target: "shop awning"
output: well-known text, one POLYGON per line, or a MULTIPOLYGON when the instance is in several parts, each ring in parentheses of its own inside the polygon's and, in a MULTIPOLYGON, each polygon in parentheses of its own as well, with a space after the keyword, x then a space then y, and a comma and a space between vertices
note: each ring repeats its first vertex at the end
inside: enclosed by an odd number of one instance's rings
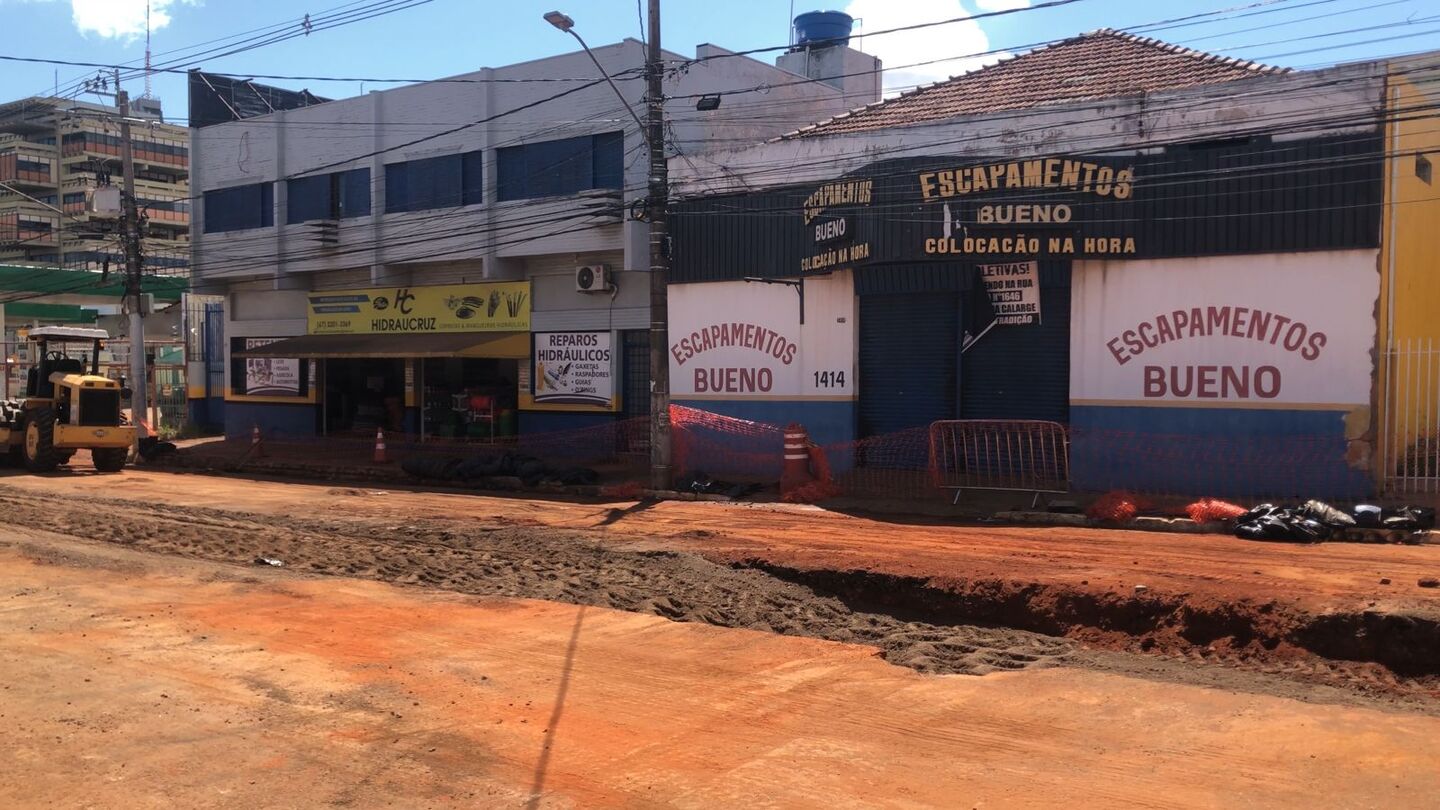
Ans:
POLYGON ((453 357, 523 359, 530 355, 529 332, 497 332, 492 333, 321 335, 310 335, 285 339, 260 347, 239 352, 242 356, 317 359, 361 358, 440 358, 453 357))

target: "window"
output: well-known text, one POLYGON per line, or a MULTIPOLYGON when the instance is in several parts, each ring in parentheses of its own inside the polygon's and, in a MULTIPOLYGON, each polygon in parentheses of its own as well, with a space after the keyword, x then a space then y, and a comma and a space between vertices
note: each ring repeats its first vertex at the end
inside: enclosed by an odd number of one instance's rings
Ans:
POLYGON ((370 172, 367 167, 342 172, 305 177, 287 181, 287 225, 316 220, 327 220, 365 216, 370 215, 370 172))
POLYGON ((462 154, 449 155, 386 165, 386 213, 394 213, 483 203, 482 169, 483 165, 483 152, 475 151, 462 154))
POLYGON ((273 226, 273 187, 271 183, 260 183, 204 192, 204 232, 213 233, 273 226))
POLYGON ((611 132, 594 135, 497 149, 498 196, 501 201, 573 194, 584 190, 623 187, 623 132, 611 132))

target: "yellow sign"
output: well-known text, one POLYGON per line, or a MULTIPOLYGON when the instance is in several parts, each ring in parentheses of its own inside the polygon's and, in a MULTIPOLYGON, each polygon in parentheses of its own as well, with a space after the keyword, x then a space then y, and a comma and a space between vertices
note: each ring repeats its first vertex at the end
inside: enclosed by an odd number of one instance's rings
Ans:
POLYGON ((308 297, 308 334, 423 334, 463 332, 528 331, 530 327, 530 285, 527 280, 440 286, 399 286, 384 288, 311 292, 308 297))

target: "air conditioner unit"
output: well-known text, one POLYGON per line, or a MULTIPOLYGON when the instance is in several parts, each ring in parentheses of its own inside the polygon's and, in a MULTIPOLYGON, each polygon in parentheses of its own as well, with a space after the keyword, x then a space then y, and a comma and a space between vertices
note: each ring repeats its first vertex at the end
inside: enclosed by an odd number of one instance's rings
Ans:
POLYGON ((609 292, 612 288, 612 283, 607 265, 588 265, 577 267, 575 273, 576 291, 589 293, 596 292, 609 292))

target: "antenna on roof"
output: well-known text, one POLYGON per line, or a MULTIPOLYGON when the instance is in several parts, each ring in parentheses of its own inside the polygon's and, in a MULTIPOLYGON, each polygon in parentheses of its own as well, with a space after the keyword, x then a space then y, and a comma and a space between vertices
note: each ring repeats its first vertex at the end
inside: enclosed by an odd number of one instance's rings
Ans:
POLYGON ((148 99, 153 98, 152 91, 152 73, 151 50, 150 0, 146 1, 146 36, 144 92, 143 97, 148 99))

